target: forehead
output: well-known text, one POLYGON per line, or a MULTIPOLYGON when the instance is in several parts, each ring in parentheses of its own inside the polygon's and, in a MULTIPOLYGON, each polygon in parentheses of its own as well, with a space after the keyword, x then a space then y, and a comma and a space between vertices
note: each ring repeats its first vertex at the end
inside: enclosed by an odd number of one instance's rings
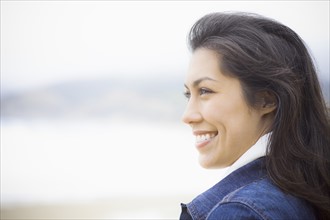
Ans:
POLYGON ((219 81, 223 80, 224 75, 221 73, 220 68, 220 63, 219 56, 213 51, 208 49, 200 48, 202 49, 198 49, 192 54, 188 68, 187 74, 186 81, 188 84, 200 78, 208 77, 214 79, 219 80, 219 81))
POLYGON ((219 56, 213 51, 208 49, 202 48, 200 48, 193 52, 189 65, 189 67, 188 71, 191 72, 203 72, 203 70, 208 69, 214 69, 219 70, 220 65, 219 64, 219 56))
POLYGON ((208 85, 214 87, 221 89, 223 91, 229 92, 235 90, 242 92, 240 81, 238 79, 228 75, 229 74, 223 74, 221 70, 221 60, 219 55, 215 52, 211 50, 202 48, 196 50, 192 55, 188 69, 185 85, 188 88, 192 88, 196 87, 199 83, 203 82, 207 82, 208 85))

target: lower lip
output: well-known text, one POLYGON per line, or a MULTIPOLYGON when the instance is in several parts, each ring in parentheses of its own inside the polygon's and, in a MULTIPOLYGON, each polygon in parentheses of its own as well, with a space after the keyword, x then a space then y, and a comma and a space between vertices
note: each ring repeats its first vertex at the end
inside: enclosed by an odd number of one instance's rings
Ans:
POLYGON ((213 137, 210 139, 209 140, 197 143, 195 144, 197 145, 195 145, 197 149, 202 149, 211 142, 213 141, 216 136, 214 137, 213 137))

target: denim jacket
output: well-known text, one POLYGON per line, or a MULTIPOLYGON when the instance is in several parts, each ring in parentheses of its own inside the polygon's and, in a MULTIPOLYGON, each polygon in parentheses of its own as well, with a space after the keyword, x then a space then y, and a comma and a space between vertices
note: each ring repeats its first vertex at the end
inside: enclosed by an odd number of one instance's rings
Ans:
POLYGON ((242 167, 230 174, 210 189, 198 196, 191 202, 187 204, 181 204, 182 210, 180 220, 202 220, 207 219, 211 220, 234 219, 258 219, 262 220, 271 219, 295 219, 300 220, 307 219, 309 220, 316 219, 313 209, 306 201, 285 193, 272 183, 267 174, 264 162, 264 158, 259 158, 242 167))

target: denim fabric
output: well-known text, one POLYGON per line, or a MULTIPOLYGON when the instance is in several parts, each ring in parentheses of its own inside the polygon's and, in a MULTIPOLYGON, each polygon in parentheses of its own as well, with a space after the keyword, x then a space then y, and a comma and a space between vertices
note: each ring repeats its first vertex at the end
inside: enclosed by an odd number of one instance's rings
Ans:
POLYGON ((182 212, 180 218, 182 220, 202 220, 207 219, 211 220, 234 219, 297 219, 316 219, 314 215, 312 207, 308 203, 303 200, 290 195, 283 192, 271 182, 267 175, 264 163, 264 158, 260 158, 240 168, 229 175, 210 189, 198 196, 191 202, 186 205, 182 203, 182 212))

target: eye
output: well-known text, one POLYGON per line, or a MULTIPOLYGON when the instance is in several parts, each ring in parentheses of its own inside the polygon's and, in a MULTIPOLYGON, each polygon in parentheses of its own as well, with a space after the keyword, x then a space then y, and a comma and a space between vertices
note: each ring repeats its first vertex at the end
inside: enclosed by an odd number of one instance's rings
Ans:
POLYGON ((201 88, 199 89, 199 93, 202 97, 202 95, 206 95, 212 93, 213 93, 213 91, 209 89, 205 88, 201 88))
POLYGON ((191 95, 192 94, 188 91, 186 91, 183 93, 186 98, 189 99, 190 99, 191 95))

